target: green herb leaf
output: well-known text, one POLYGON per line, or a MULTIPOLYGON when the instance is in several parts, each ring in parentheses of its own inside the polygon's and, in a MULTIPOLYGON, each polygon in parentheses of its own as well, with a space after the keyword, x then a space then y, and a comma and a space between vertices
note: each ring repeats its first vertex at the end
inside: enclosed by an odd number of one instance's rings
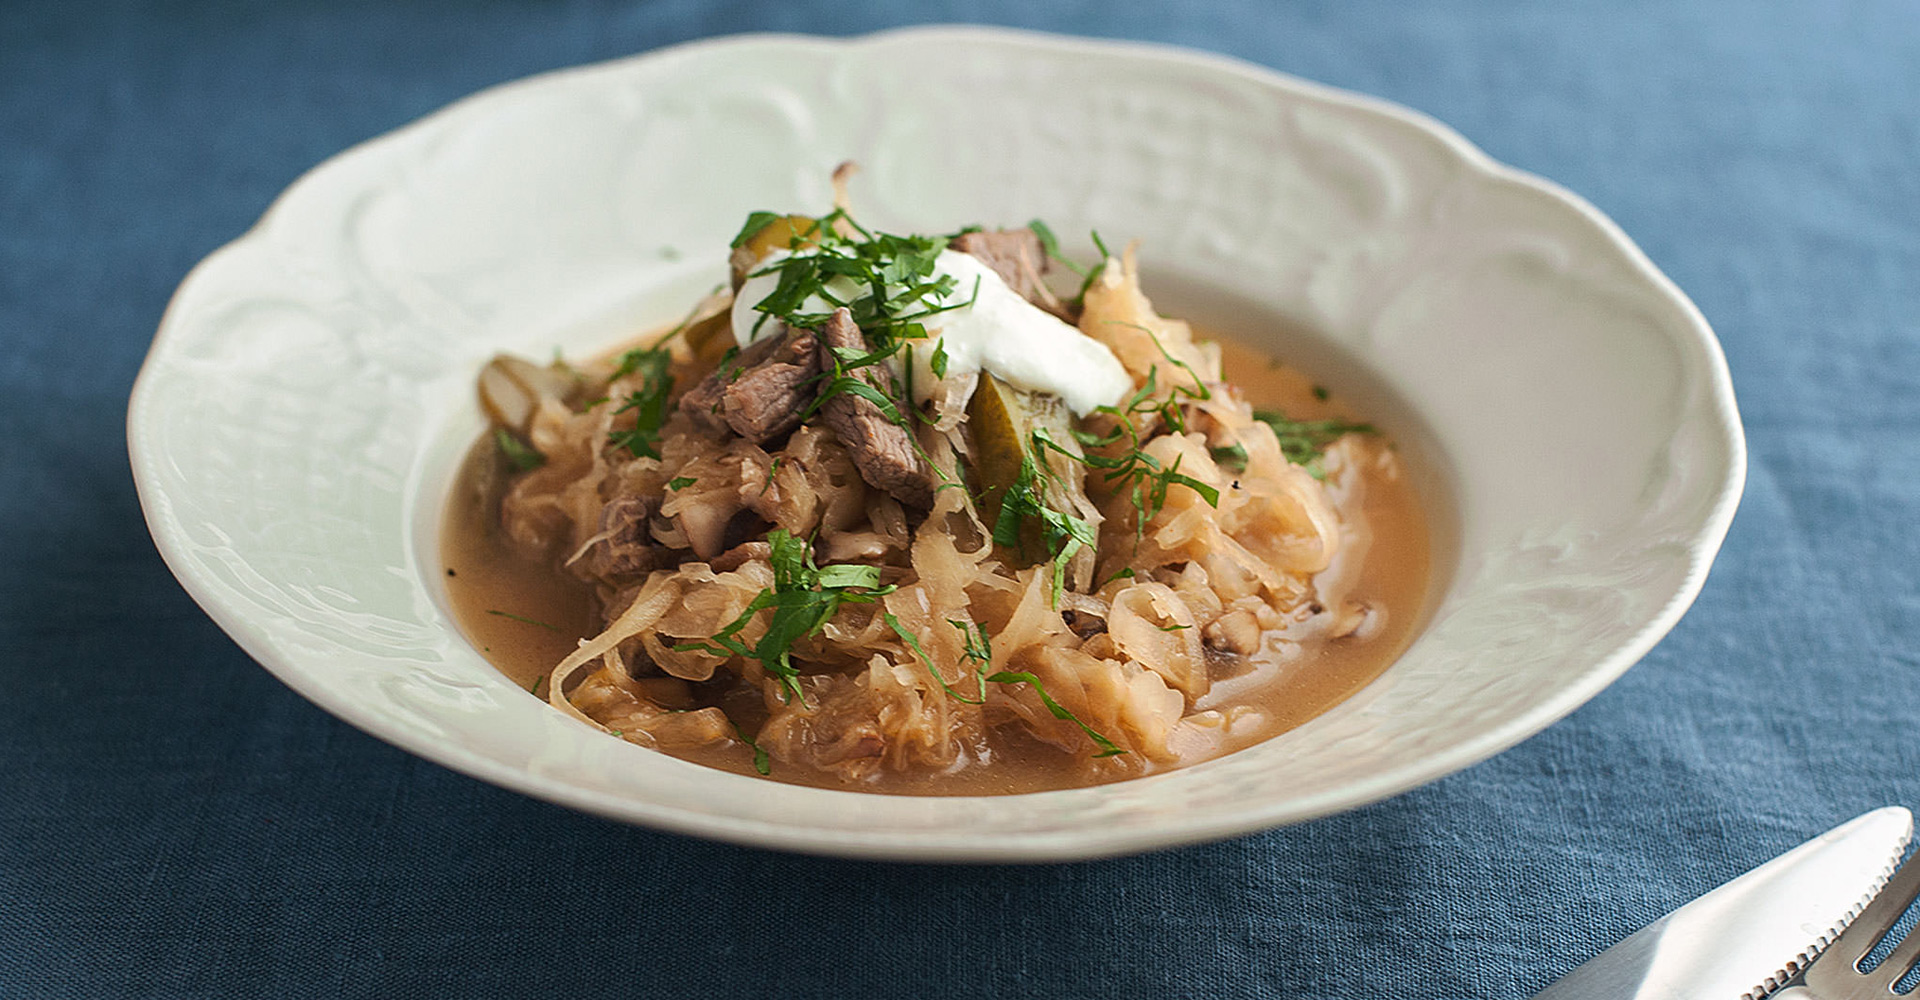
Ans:
POLYGON ((657 447, 661 429, 667 418, 667 404, 675 381, 670 373, 671 357, 665 348, 657 346, 633 349, 623 354, 613 376, 615 380, 637 373, 642 377, 641 387, 630 394, 623 404, 615 411, 616 415, 632 411, 636 414, 634 428, 611 432, 609 443, 626 448, 636 457, 660 457, 657 447))
POLYGON ((747 736, 742 728, 736 723, 732 723, 737 738, 751 750, 752 754, 753 765, 756 771, 763 776, 769 776, 771 772, 770 757, 767 751, 757 744, 755 740, 747 736))
POLYGON ((742 228, 729 244, 730 248, 739 248, 763 230, 782 217, 779 213, 764 211, 754 211, 749 214, 742 228))
POLYGON ((880 567, 874 565, 854 564, 832 564, 819 569, 815 578, 817 585, 824 588, 845 588, 849 587, 874 588, 878 587, 881 573, 880 567))
POLYGON ((970 625, 964 621, 949 619, 948 623, 959 630, 963 638, 963 654, 965 658, 982 664, 990 663, 992 655, 989 636, 984 627, 978 624, 970 625))
POLYGON ((1289 462, 1306 467, 1318 479, 1325 475, 1319 467, 1319 458, 1332 443, 1348 433, 1377 433, 1377 429, 1369 423, 1335 420, 1297 421, 1289 418, 1279 411, 1255 410, 1255 419, 1267 424, 1273 429, 1283 454, 1289 462))
POLYGON ((500 450, 517 471, 526 472, 545 464, 546 460, 544 455, 504 428, 496 428, 495 439, 500 450))
POLYGON ((1042 220, 1036 218, 1029 221, 1028 227, 1040 241, 1044 252, 1048 257, 1058 262, 1083 279, 1089 279, 1090 271, 1064 255, 1061 250, 1055 234, 1042 220))
POLYGON ((906 630, 892 613, 883 613, 884 621, 920 658, 933 678, 948 695, 964 703, 977 705, 984 703, 985 697, 984 678, 981 679, 981 690, 978 698, 970 699, 956 692, 940 674, 932 659, 924 650, 915 636, 906 630))
POLYGON ((879 567, 851 564, 836 564, 822 568, 814 566, 811 543, 778 528, 768 535, 771 552, 768 560, 776 578, 773 588, 762 590, 736 619, 708 640, 684 643, 671 647, 677 651, 700 651, 727 657, 737 656, 755 658, 771 674, 783 681, 785 698, 805 697, 798 683, 799 670, 791 663, 791 647, 799 640, 818 633, 844 603, 868 603, 896 588, 879 586, 879 567), (735 637, 759 612, 772 610, 763 637, 751 648, 735 637))
POLYGON ((681 476, 673 479, 667 483, 666 488, 671 491, 678 491, 696 483, 696 479, 692 477, 681 476))
POLYGON ((501 610, 488 609, 485 613, 544 628, 557 633, 563 631, 556 626, 526 617, 501 610))
POLYGON ((948 370, 949 358, 943 340, 937 342, 933 353, 930 358, 929 366, 936 378, 944 379, 948 370))
POLYGON ((1236 442, 1231 444, 1210 449, 1210 454, 1216 464, 1225 469, 1235 472, 1245 471, 1248 459, 1247 452, 1243 446, 1236 442))
POLYGON ((1032 687, 1050 713, 1057 719, 1071 722, 1083 731, 1101 750, 1093 756, 1100 758, 1124 754, 1128 752, 1116 745, 1106 737, 1084 723, 1048 695, 1040 681, 1034 674, 1026 672, 999 671, 986 678, 989 682, 1006 684, 1017 683, 1027 683, 1032 687))

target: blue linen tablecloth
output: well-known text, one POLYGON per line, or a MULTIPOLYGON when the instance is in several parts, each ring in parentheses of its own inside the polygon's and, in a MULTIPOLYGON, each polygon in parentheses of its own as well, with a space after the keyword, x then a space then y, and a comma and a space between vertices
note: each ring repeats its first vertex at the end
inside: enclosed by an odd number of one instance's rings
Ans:
POLYGON ((0 997, 494 997, 1522 997, 1674 905, 1840 820, 1881 804, 1920 805, 1920 530, 1920 8, 1911 0, 1786 3, 1267 2, 1104 3, 704 0, 378 4, 296 1, 274 4, 0 3, 0 997), (1725 344, 1752 450, 1746 497, 1713 574, 1689 616, 1624 679, 1544 734, 1468 771, 1353 813, 1243 839, 1120 860, 1040 867, 939 867, 830 861, 724 846, 604 822, 476 782, 381 744, 307 704, 249 661, 174 583, 147 537, 126 464, 122 423, 127 392, 170 292, 195 261, 247 228, 280 189, 321 159, 481 87, 539 71, 744 29, 852 34, 918 20, 971 21, 1192 45, 1408 104, 1453 125, 1496 158, 1559 181, 1607 211, 1700 306, 1725 344))

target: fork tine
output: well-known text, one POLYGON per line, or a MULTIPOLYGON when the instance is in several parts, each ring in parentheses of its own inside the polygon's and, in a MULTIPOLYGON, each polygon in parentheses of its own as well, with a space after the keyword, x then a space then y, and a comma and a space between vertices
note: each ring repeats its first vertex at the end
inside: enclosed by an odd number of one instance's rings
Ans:
POLYGON ((1889 956, 1869 975, 1870 979, 1890 991, 1895 983, 1907 973, 1920 958, 1920 933, 1914 933, 1910 930, 1904 939, 1897 945, 1889 956))
MULTIPOLYGON (((1920 852, 1899 867, 1887 883, 1834 942, 1807 970, 1806 982, 1816 993, 1842 995, 1861 981, 1858 965, 1892 929, 1920 894, 1920 852)), ((1920 955, 1920 934, 1910 934, 1868 978, 1887 989, 1904 974, 1920 955)))

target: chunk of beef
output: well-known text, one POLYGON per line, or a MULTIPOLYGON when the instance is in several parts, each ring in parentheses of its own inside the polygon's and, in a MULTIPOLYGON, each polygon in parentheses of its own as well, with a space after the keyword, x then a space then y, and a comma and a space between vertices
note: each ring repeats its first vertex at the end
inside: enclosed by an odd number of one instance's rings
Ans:
POLYGON ((726 427, 755 444, 764 444, 790 432, 799 425, 802 413, 814 397, 820 364, 815 337, 810 331, 790 330, 779 336, 765 337, 721 365, 681 398, 679 406, 698 425, 714 432, 726 427))
MULTIPOLYGON (((844 391, 828 397, 820 410, 828 427, 834 431, 865 481, 909 506, 931 508, 935 476, 908 429, 892 421, 873 401, 844 391)), ((841 348, 865 353, 871 349, 847 308, 836 309, 819 331, 821 365, 829 371, 833 363, 832 349, 841 348)), ((853 369, 849 374, 893 400, 899 412, 906 413, 890 370, 879 363, 853 369)))
POLYGON ((1057 300, 1045 286, 1041 277, 1047 270, 1049 261, 1039 237, 1029 228, 1007 230, 967 232, 955 237, 949 244, 950 248, 969 254, 988 265, 1017 293, 1038 305, 1051 309, 1058 305, 1057 300))
POLYGON ((649 533, 649 522, 654 510, 654 502, 642 496, 624 496, 609 502, 601 508, 600 529, 604 536, 594 544, 588 555, 588 567, 592 575, 604 579, 641 577, 652 571, 660 561, 649 533))

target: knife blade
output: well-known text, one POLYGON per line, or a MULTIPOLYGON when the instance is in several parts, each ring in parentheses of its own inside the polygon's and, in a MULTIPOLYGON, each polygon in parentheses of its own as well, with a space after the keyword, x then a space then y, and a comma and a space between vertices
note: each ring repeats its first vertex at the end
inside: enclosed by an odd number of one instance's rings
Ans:
POLYGON ((1749 1000, 1779 987, 1825 946, 1879 889, 1900 859, 1912 830, 1912 814, 1903 807, 1888 807, 1864 814, 1717 888, 1621 941, 1537 994, 1532 1000, 1749 1000))

